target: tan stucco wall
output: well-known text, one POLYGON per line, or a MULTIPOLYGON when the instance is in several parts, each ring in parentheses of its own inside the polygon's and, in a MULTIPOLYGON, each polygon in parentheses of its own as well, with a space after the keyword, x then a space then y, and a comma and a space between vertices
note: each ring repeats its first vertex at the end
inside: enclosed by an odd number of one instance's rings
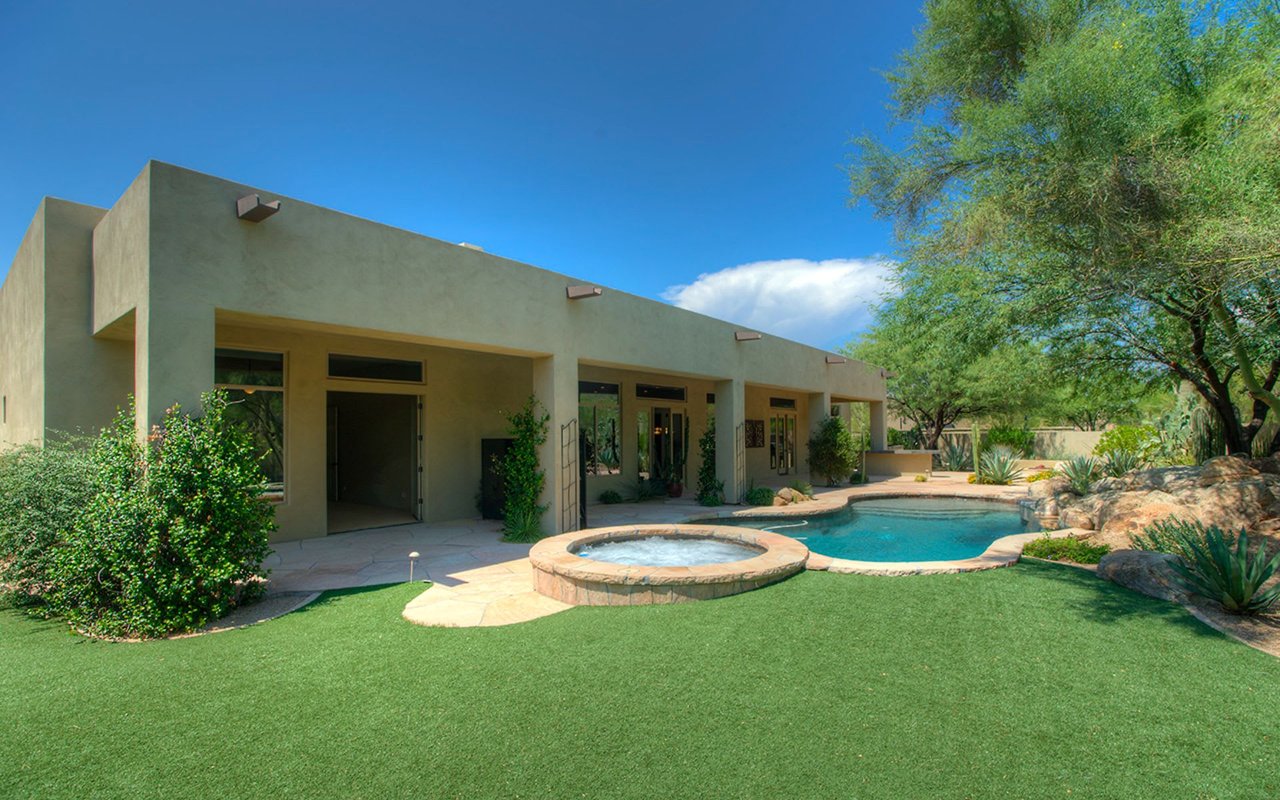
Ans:
POLYGON ((6 408, 0 426, 0 446, 9 446, 31 442, 42 443, 44 432, 44 234, 46 207, 43 201, 26 232, 0 291, 0 340, 3 344, 3 356, 0 360, 0 395, 6 408))
POLYGON ((0 291, 0 341, 4 342, 4 357, 0 361, 0 395, 5 412, 0 415, 0 443, 42 442, 46 431, 92 431, 107 423, 132 390, 132 345, 127 342, 92 339, 89 335, 92 323, 92 239, 94 227, 103 217, 105 210, 53 198, 43 199, 0 291))

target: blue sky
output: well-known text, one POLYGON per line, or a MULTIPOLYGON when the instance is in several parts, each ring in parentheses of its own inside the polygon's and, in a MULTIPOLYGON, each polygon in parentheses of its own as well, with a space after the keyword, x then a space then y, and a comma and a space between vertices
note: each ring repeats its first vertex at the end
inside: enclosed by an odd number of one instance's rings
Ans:
POLYGON ((892 230, 863 206, 850 210, 842 170, 853 134, 886 132, 888 88, 878 71, 890 68, 920 21, 916 3, 357 3, 28 3, 0 0, 0 268, 5 270, 42 195, 107 206, 113 203, 149 157, 171 162, 450 241, 472 241, 496 253, 830 348, 866 324, 866 303, 882 290, 883 260, 893 255, 892 230))

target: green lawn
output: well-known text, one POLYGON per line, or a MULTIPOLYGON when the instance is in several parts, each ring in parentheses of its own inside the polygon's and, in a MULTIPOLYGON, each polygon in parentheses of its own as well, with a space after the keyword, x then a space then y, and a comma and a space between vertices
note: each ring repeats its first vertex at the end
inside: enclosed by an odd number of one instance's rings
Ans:
POLYGON ((156 797, 510 797, 1259 798, 1280 796, 1280 661, 1233 642, 1202 626, 1176 607, 1139 597, 1067 567, 1028 565, 960 576, 885 578, 809 573, 750 595, 673 607, 578 609, 508 629, 423 629, 401 621, 399 611, 420 588, 404 585, 330 594, 298 613, 242 631, 170 642, 110 644, 79 639, 55 625, 0 611, 0 798, 156 797))

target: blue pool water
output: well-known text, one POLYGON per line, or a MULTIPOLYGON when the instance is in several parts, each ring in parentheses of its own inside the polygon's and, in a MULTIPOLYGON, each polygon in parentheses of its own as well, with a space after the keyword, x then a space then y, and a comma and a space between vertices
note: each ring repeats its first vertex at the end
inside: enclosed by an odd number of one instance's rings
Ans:
POLYGON ((893 498, 855 502, 837 512, 807 517, 772 517, 721 519, 716 523, 774 531, 801 540, 813 552, 837 558, 878 562, 956 560, 978 556, 994 541, 1004 536, 1038 530, 1034 522, 1025 523, 1015 506, 991 501, 945 498, 893 498))

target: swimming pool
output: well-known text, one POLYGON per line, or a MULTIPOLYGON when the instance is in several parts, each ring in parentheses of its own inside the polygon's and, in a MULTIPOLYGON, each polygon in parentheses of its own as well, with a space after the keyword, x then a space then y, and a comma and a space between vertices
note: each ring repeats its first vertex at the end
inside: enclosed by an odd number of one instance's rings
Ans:
POLYGON ((800 540, 814 553, 847 560, 881 562, 945 561, 978 557, 996 540, 1006 536, 1039 530, 1034 521, 1025 523, 1016 507, 1004 503, 963 498, 911 498, 874 499, 855 502, 836 512, 806 517, 739 517, 720 519, 716 523, 772 531, 800 540))

